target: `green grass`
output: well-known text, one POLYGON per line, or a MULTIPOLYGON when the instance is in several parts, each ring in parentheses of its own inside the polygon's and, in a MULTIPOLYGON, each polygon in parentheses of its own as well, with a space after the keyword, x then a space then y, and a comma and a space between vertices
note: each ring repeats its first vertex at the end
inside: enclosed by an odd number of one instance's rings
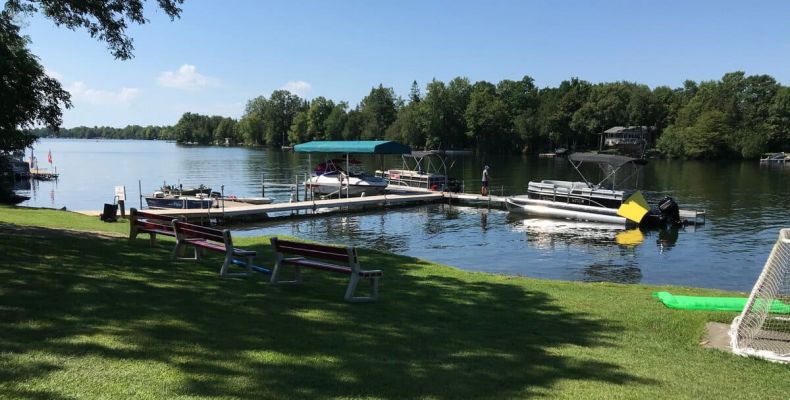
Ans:
MULTIPOLYGON (((344 276, 307 270, 303 286, 271 287, 262 274, 249 279, 223 279, 216 276, 222 259, 216 256, 200 263, 169 260, 170 242, 151 247, 145 235, 134 242, 65 230, 61 228, 126 233, 127 223, 107 224, 74 213, 2 207, 0 217, 0 398, 73 398, 420 398, 441 399, 546 397, 576 399, 603 398, 661 398, 676 399, 785 398, 790 391, 790 367, 739 357, 698 346, 706 321, 728 322, 735 314, 669 310, 650 296, 658 288, 642 285, 590 284, 505 277, 464 271, 403 256, 363 250, 363 267, 384 269, 380 302, 369 304, 343 303, 344 276)), ((239 238, 237 244, 259 250, 258 264, 270 265, 272 258, 267 238, 239 238)), ((698 289, 669 288, 673 293, 721 295, 732 293, 698 289)))

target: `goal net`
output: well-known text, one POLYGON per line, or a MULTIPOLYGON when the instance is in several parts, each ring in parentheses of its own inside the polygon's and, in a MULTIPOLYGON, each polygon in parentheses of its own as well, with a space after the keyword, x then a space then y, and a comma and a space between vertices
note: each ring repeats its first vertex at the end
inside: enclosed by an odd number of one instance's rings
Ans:
POLYGON ((761 273, 754 286, 742 312, 732 323, 730 333, 731 344, 733 352, 741 355, 754 356, 780 362, 790 363, 790 229, 782 229, 761 273))

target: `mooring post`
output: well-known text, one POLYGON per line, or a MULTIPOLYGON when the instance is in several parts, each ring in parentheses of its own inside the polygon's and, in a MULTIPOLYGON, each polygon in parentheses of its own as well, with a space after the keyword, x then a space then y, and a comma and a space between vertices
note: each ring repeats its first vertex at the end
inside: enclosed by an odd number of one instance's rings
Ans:
POLYGON ((140 204, 140 208, 141 210, 143 209, 142 204, 142 198, 143 198, 141 190, 141 180, 138 180, 138 191, 140 204))
POLYGON ((261 175, 261 196, 264 197, 265 197, 265 173, 262 172, 261 175))

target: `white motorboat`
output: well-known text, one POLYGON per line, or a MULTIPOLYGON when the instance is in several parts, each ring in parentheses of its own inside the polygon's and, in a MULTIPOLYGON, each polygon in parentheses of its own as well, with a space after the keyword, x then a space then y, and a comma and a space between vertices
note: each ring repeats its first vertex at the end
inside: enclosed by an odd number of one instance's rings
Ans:
POLYGON ((348 161, 348 172, 340 166, 347 161, 345 160, 335 159, 318 164, 315 168, 312 175, 305 183, 307 190, 317 195, 326 196, 331 196, 335 195, 344 196, 377 195, 383 193, 387 186, 387 182, 382 178, 373 176, 360 169, 358 166, 361 162, 354 160, 348 161))
MULTIPOLYGON (((626 218, 621 207, 639 192, 615 190, 614 185, 617 172, 627 165, 632 165, 636 169, 645 160, 621 156, 586 153, 574 153, 568 159, 584 180, 583 182, 548 180, 537 182, 529 182, 527 195, 510 196, 506 201, 506 206, 509 211, 539 217, 615 224, 623 227, 656 225, 665 223, 680 224, 679 209, 672 197, 666 197, 659 202, 657 209, 647 210, 637 218, 626 218), (597 163, 605 173, 605 178, 596 185, 586 179, 579 169, 583 162, 597 163), (604 182, 610 182, 610 188, 603 187, 604 182)), ((640 204, 644 202, 639 193, 640 204)))

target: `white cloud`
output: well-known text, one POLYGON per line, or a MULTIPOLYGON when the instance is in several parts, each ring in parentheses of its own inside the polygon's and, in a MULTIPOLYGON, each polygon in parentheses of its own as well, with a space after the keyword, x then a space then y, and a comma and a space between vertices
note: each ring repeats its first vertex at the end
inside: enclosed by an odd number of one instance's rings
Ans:
POLYGON ((281 89, 287 90, 292 93, 304 97, 311 89, 311 84, 307 82, 303 81, 290 81, 285 84, 281 89))
POLYGON ((123 87, 118 91, 109 91, 89 88, 84 82, 77 81, 67 88, 75 102, 84 102, 92 104, 105 105, 126 105, 138 97, 142 91, 140 89, 123 87))
POLYGON ((208 86, 216 86, 219 84, 219 80, 215 78, 205 76, 197 72, 197 69, 194 65, 184 64, 176 71, 166 71, 161 73, 157 79, 158 85, 165 87, 170 87, 185 90, 190 90, 208 86))

